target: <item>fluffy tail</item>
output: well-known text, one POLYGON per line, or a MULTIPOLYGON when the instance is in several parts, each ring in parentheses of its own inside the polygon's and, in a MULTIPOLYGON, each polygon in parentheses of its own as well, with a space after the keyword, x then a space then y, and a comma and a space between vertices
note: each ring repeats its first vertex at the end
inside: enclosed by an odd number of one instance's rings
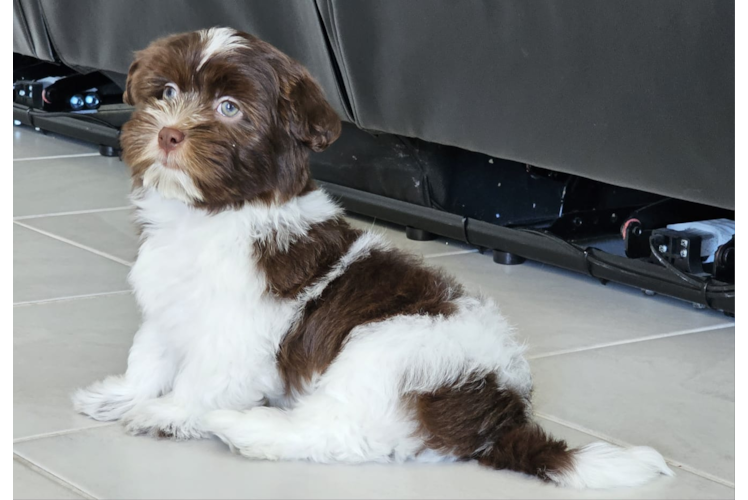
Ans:
POLYGON ((564 441, 556 440, 546 434, 537 424, 529 423, 504 433, 492 446, 477 457, 480 463, 498 469, 507 469, 530 474, 566 487, 600 489, 637 486, 645 483, 660 475, 672 476, 673 472, 669 469, 661 455, 653 449, 648 447, 622 448, 608 443, 598 442, 574 449, 569 449, 564 441))
POLYGON ((482 464, 497 469, 507 469, 532 475, 559 485, 580 488, 610 488, 640 485, 660 475, 673 475, 660 454, 649 447, 623 448, 606 443, 596 443, 570 450, 565 442, 548 436, 531 418, 529 399, 501 385, 494 374, 471 376, 458 383, 445 386, 431 393, 419 394, 409 399, 426 446, 442 454, 467 459, 476 459, 482 464))

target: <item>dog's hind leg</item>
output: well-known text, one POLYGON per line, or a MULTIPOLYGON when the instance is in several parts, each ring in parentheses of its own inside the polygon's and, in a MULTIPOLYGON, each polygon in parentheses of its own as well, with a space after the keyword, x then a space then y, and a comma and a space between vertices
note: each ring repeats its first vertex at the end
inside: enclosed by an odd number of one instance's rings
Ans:
POLYGON ((202 428, 215 434, 236 451, 249 458, 272 460, 310 460, 323 463, 332 462, 356 463, 372 461, 379 462, 403 461, 411 457, 422 448, 420 439, 414 437, 414 426, 408 418, 392 408, 384 415, 376 406, 367 409, 351 401, 318 391, 303 398, 296 407, 290 410, 267 407, 259 407, 243 412, 220 410, 208 413, 203 419, 202 428))

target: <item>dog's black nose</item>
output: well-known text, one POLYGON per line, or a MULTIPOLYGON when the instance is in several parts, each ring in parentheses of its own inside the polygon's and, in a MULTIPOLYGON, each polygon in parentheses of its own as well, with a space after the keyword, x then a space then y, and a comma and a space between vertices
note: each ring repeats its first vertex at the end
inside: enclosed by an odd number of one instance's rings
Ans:
POLYGON ((161 149, 168 153, 176 148, 179 144, 183 142, 185 136, 184 133, 177 129, 168 127, 163 127, 158 134, 158 141, 161 149))

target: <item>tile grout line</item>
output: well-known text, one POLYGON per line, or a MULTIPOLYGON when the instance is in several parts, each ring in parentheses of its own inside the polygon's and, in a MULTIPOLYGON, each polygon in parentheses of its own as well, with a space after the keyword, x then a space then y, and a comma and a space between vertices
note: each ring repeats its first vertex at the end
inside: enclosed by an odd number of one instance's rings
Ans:
MULTIPOLYGON (((575 423, 538 411, 533 411, 535 416, 591 436, 611 443, 624 448, 632 447, 631 444, 624 441, 575 423)), ((677 468, 711 481, 733 489, 735 489, 735 483, 694 467, 664 456, 663 457, 667 463, 677 468)))
POLYGON ((584 347, 562 350, 548 352, 535 355, 530 355, 526 357, 529 360, 541 359, 561 355, 583 352, 611 347, 619 346, 679 336, 687 335, 711 331, 735 326, 735 322, 727 322, 714 325, 692 329, 678 331, 669 333, 652 335, 638 338, 598 344, 584 347))
POLYGON ((83 489, 64 479, 48 470, 24 456, 14 451, 14 460, 39 475, 59 486, 81 497, 88 499, 96 500, 97 498, 83 489))
POLYGON ((71 434, 113 426, 118 424, 118 422, 108 422, 106 423, 84 427, 56 431, 28 436, 14 439, 12 444, 16 444, 48 438, 52 438, 71 434))
POLYGON ((100 297, 113 296, 118 295, 133 294, 132 290, 118 290, 120 291, 105 292, 68 296, 37 300, 17 302, 13 304, 13 307, 23 307, 37 305, 41 305, 51 303, 90 299, 100 297))
POLYGON ((12 160, 15 162, 31 161, 46 160, 55 159, 74 158, 85 157, 100 156, 100 153, 78 153, 80 154, 60 155, 56 155, 41 157, 15 158, 12 160))
POLYGON ((128 267, 132 267, 133 263, 124 260, 112 255, 62 237, 17 221, 13 221, 13 223, 19 226, 68 244, 95 254, 113 261, 128 267))
POLYGON ((130 206, 123 206, 119 207, 106 208, 83 210, 42 214, 13 217, 13 221, 18 221, 31 219, 53 217, 75 215, 81 215, 99 213, 127 210, 133 208, 130 206))

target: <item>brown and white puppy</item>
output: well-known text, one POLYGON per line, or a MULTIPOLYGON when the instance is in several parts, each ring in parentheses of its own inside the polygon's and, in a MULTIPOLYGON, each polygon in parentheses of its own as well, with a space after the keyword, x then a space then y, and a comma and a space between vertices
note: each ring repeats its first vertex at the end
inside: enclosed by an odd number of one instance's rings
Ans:
POLYGON ((74 395, 76 409, 98 420, 123 420, 129 432, 186 439, 215 434, 246 456, 267 459, 304 459, 341 462, 475 459, 488 466, 525 472, 559 484, 581 487, 607 487, 638 484, 670 471, 657 451, 644 447, 624 449, 600 442, 574 450, 545 434, 531 419, 531 375, 520 344, 492 301, 468 294, 453 279, 390 247, 379 236, 350 228, 339 209, 311 180, 307 164, 309 151, 322 151, 340 135, 340 120, 309 73, 295 61, 251 35, 222 27, 162 38, 138 54, 129 71, 125 99, 137 108, 121 134, 125 160, 133 170, 133 200, 142 229, 142 244, 130 278, 143 313, 143 323, 133 342, 126 374, 107 378, 74 395))

